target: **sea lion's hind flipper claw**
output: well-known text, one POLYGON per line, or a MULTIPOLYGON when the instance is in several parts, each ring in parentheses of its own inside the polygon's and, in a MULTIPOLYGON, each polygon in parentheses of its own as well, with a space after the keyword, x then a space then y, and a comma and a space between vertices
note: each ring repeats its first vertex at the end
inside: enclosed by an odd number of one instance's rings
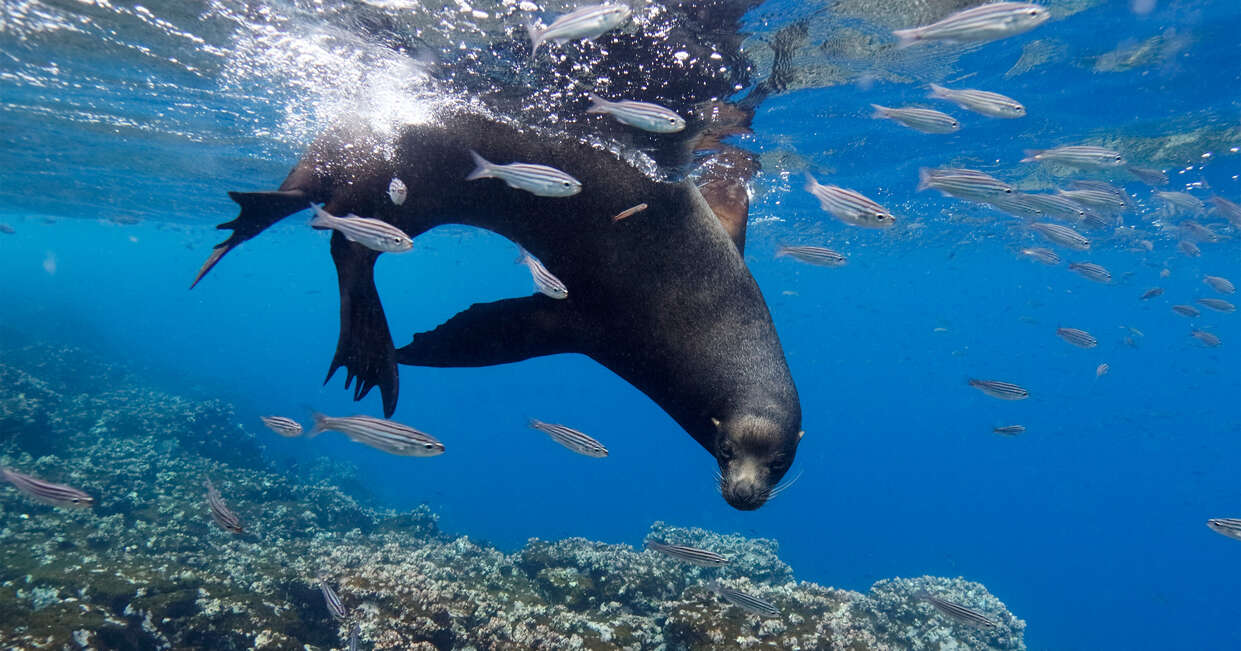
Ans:
POLYGON ((307 194, 301 190, 244 193, 238 192, 229 192, 229 196, 240 205, 241 210, 237 218, 231 221, 217 225, 217 229, 232 229, 232 233, 227 239, 216 245, 191 285, 191 289, 231 250, 245 241, 257 235, 276 222, 307 207, 308 203, 307 194))
POLYGON ((476 304, 459 313, 431 331, 415 334, 411 343, 395 351, 400 364, 435 367, 475 367, 509 363, 546 355, 575 352, 583 353, 588 327, 568 302, 536 294, 528 297, 476 304))
POLYGON ((380 388, 385 418, 392 415, 397 403, 399 381, 394 348, 386 318, 373 278, 373 269, 378 253, 349 242, 338 233, 334 233, 331 242, 332 256, 337 268, 340 291, 340 308, 341 326, 336 351, 324 381, 325 385, 342 366, 347 370, 345 388, 353 387, 355 401, 364 398, 375 386, 380 388))

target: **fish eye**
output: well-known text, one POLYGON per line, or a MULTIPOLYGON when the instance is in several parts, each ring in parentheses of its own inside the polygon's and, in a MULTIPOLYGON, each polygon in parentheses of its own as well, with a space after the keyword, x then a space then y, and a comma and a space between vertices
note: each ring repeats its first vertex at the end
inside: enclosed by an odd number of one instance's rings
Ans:
POLYGON ((886 218, 885 214, 881 213, 877 213, 876 212, 875 217, 878 221, 884 221, 886 218))
POLYGON ((567 187, 571 187, 571 183, 570 183, 566 181, 561 183, 564 185, 562 186, 567 187))
POLYGON ((1010 194, 1014 191, 1010 188, 1005 188, 1004 191, 1005 194, 1010 194))
POLYGON ((1115 155, 1115 160, 1118 162, 1122 160, 1122 156, 1118 155, 1116 157, 1115 155))
POLYGON ((1028 12, 1030 16, 1036 16, 1040 14, 1040 11, 1037 9, 1032 9, 1028 12))

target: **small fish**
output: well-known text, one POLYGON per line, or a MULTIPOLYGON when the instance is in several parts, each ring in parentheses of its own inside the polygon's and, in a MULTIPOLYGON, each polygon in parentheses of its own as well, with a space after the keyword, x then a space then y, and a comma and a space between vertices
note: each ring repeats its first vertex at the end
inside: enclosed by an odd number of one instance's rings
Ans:
POLYGON ((1046 150, 1026 150, 1026 157, 1020 162, 1054 162, 1070 166, 1086 168, 1101 168, 1118 166, 1124 163, 1123 156, 1118 152, 1095 146, 1065 146, 1046 150))
POLYGON ((991 201, 998 197, 1014 194, 1010 185, 983 172, 975 170, 955 168, 920 168, 919 173, 919 183, 916 190, 936 189, 946 196, 973 201, 991 201))
POLYGON ((914 108, 894 108, 871 104, 875 112, 871 117, 890 119, 902 125, 923 133, 934 134, 952 133, 960 128, 959 122, 951 116, 941 112, 928 109, 914 108))
POLYGON ((294 420, 285 417, 275 416, 260 417, 263 424, 271 430, 281 436, 288 437, 295 437, 300 436, 303 432, 302 426, 294 420))
POLYGON ((8 224, 4 223, 0 223, 0 233, 7 234, 15 234, 16 232, 15 228, 8 224))
POLYGON ((1172 305, 1171 308, 1177 314, 1191 318, 1195 318, 1201 315, 1198 309, 1188 305, 1172 305))
POLYGON ((1235 227, 1241 228, 1241 206, 1222 197, 1214 196, 1209 199, 1213 205, 1217 213, 1221 215, 1235 227))
POLYGON ((1220 346, 1222 342, 1220 338, 1212 333, 1199 330, 1191 330, 1191 335, 1200 341, 1205 345, 1209 347, 1216 347, 1220 346))
POLYGON ((677 545, 666 544, 654 541, 646 541, 645 548, 659 552, 676 559, 701 567, 721 567, 729 562, 727 558, 710 551, 692 547, 677 545))
POLYGON ((1110 365, 1106 363, 1100 363, 1096 368, 1096 378, 1102 377, 1102 376, 1107 374, 1110 370, 1110 365))
POLYGON ((1214 531, 1227 537, 1237 540, 1241 540, 1241 518, 1212 518, 1207 521, 1207 526, 1214 531))
POLYGON ((529 422, 530 427, 548 434, 552 439, 561 445, 581 455, 598 458, 608 457, 608 450, 600 442, 580 431, 561 425, 542 422, 532 418, 529 422))
POLYGON ((1115 186, 1101 181, 1077 179, 1069 182, 1070 186, 1076 190, 1092 190, 1106 193, 1118 199, 1125 205, 1126 209, 1133 210, 1136 206, 1132 197, 1121 187, 1115 186))
POLYGON ((354 622, 350 628, 348 647, 349 651, 358 651, 361 631, 360 626, 357 622, 354 622))
POLYGON ((394 205, 400 206, 405 202, 408 193, 406 185, 401 179, 394 177, 391 181, 387 192, 390 199, 394 205))
POLYGON ((1022 425, 1008 425, 1006 426, 1001 426, 993 427, 993 432, 995 433, 1012 436, 1026 432, 1026 427, 1022 425))
POLYGON ((914 593, 914 597, 927 602, 942 614, 960 623, 982 629, 990 629, 999 627, 999 623, 976 610, 934 596, 923 590, 920 590, 914 593))
POLYGON ((310 224, 313 228, 334 230, 340 233, 348 240, 362 245, 374 251, 395 253, 409 251, 412 247, 412 240, 399 228, 378 219, 365 218, 350 214, 343 218, 336 217, 317 205, 309 204, 315 215, 310 224))
POLYGON ((887 228, 895 225, 895 218, 890 212, 872 200, 854 191, 836 186, 819 184, 814 177, 807 172, 805 189, 819 200, 821 209, 831 214, 844 223, 865 228, 887 228))
POLYGON ((619 213, 612 218, 612 222, 618 222, 647 209, 648 205, 645 203, 640 203, 619 213))
POLYGON ((535 285, 537 291, 553 299, 566 299, 568 295, 567 287, 556 276, 549 272, 543 264, 522 247, 520 256, 515 262, 527 265, 535 285))
POLYGON ((1022 198, 1048 216, 1066 220, 1080 220, 1085 218, 1087 213, 1083 207, 1070 199, 1059 195, 1043 194, 1023 194, 1022 198))
POLYGON ((548 26, 540 28, 532 23, 526 24, 527 32, 532 44, 532 57, 542 44, 549 41, 558 44, 580 39, 590 41, 623 24, 631 16, 631 10, 627 5, 613 4, 587 5, 558 17, 548 26))
POLYGON ((208 477, 204 482, 207 490, 206 497, 212 520, 223 530, 236 534, 244 533, 244 529, 238 517, 227 505, 219 492, 208 477))
POLYGON ((1196 301, 1202 305, 1210 309, 1221 312, 1233 312, 1236 310, 1236 306, 1230 302, 1222 299, 1212 298, 1201 298, 1196 301))
POLYGON ((1084 190, 1059 190, 1057 195, 1083 206, 1112 210, 1123 210, 1127 207, 1124 201, 1112 193, 1091 189, 1084 190))
POLYGON ((1185 255, 1189 257, 1199 257, 1201 254, 1201 250, 1194 242, 1187 240, 1181 240, 1178 244, 1178 249, 1185 255))
POLYGON ((968 384, 989 396, 1005 400, 1021 400, 1029 397, 1029 392, 1022 387, 1007 382, 991 380, 981 380, 972 378, 968 380, 968 384))
POLYGON ((730 603, 752 614, 764 617, 780 617, 780 611, 771 603, 758 597, 726 587, 715 581, 705 586, 720 596, 730 603))
POLYGON ((1071 249, 1084 251, 1090 249, 1090 241, 1084 236, 1072 229, 1058 224, 1043 222, 1030 224, 1030 228, 1052 242, 1071 249))
POLYGON ((787 256, 799 261, 809 264, 828 267, 840 267, 845 265, 847 261, 844 255, 827 248, 814 246, 781 246, 776 253, 776 258, 787 256))
POLYGON ((329 417, 317 412, 313 414, 315 423, 307 437, 312 438, 325 431, 338 431, 354 441, 391 454, 406 456, 428 457, 440 455, 445 451, 444 445, 432 436, 397 422, 362 415, 337 418, 329 417))
POLYGON ((1170 277, 1171 273, 1170 269, 1166 268, 1162 268, 1164 269, 1161 269, 1160 274, 1159 274, 1161 278, 1166 278, 1170 277))
POLYGON ((1154 193, 1172 212, 1182 212, 1194 215, 1204 212, 1206 207, 1203 201, 1192 195, 1184 192, 1171 192, 1164 191, 1154 193))
POLYGON ((1160 170, 1130 166, 1125 168, 1136 178, 1141 182, 1149 186, 1156 187, 1162 186, 1167 184, 1169 180, 1166 174, 1160 170))
POLYGON ((333 588, 328 584, 325 576, 321 573, 317 578, 321 592, 325 601, 326 607, 333 618, 339 620, 343 620, 347 618, 347 612, 339 597, 333 588))
POLYGON ((1147 300, 1161 295, 1164 293, 1164 289, 1160 287, 1153 287, 1144 292, 1140 297, 1140 300, 1147 300))
POLYGON ((1037 206, 1026 200, 1027 195, 1019 193, 1014 193, 1010 195, 998 195, 984 201, 993 207, 1011 216, 1024 220, 1030 220, 1043 217, 1043 213, 1037 206))
POLYGON ((1098 343, 1097 339, 1085 331, 1073 328, 1064 328, 1062 327, 1057 329, 1057 335, 1067 342, 1078 347, 1088 349, 1096 347, 1098 343))
POLYGON ((629 100, 611 101, 604 99, 590 92, 588 96, 592 104, 585 112, 608 114, 621 123, 646 131, 656 133, 674 133, 682 131, 686 125, 685 119, 671 110, 656 104, 629 100))
POLYGON ((1027 32, 1047 21, 1051 17, 1047 9, 1035 4, 1007 2, 997 2, 983 5, 957 12, 933 24, 908 29, 896 30, 892 33, 899 39, 898 48, 904 48, 919 42, 936 40, 954 43, 992 41, 1027 32))
POLYGON ((1021 249, 1021 253, 1031 258, 1048 265, 1057 265, 1061 262, 1061 258, 1052 250, 1040 247, 1029 248, 1021 249))
POLYGON ((997 93, 979 90, 967 89, 952 90, 932 83, 930 97, 947 100, 956 104, 961 107, 990 117, 1001 118, 1018 118, 1026 115, 1026 109, 1022 104, 1013 99, 997 93))
POLYGON ((569 197, 581 191, 581 183, 573 177, 555 168, 537 164, 515 163, 500 165, 489 162, 472 149, 470 153, 477 167, 465 179, 470 180, 493 178, 503 180, 509 187, 526 191, 540 197, 569 197))
POLYGON ((1100 265, 1089 262, 1083 262, 1081 263, 1069 263, 1068 268, 1076 272, 1086 278, 1101 283, 1109 283, 1112 278, 1110 272, 1100 265))
POLYGON ((1233 294, 1235 291, 1235 287, 1232 282, 1225 278, 1216 276, 1207 275, 1203 277, 1203 282, 1219 293, 1228 294, 1233 294))
POLYGON ((20 492, 37 501, 53 506, 71 508, 81 508, 93 506, 94 498, 78 489, 65 485, 48 482, 33 476, 18 472, 4 467, 0 467, 0 478, 8 482, 20 492))
POLYGON ((1185 231, 1188 236, 1199 241, 1211 242, 1213 243, 1219 241, 1219 236, 1212 230, 1192 220, 1187 220, 1180 223, 1180 228, 1185 231))

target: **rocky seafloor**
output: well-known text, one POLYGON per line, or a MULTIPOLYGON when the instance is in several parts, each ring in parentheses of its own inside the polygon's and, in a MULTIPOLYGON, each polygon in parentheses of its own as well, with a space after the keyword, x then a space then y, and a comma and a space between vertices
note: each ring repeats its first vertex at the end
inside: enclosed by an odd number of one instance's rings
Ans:
POLYGON ((654 523, 651 538, 712 549, 731 558, 725 568, 697 568, 649 551, 578 538, 550 541, 534 539, 513 554, 440 529, 429 507, 399 513, 375 505, 337 463, 292 471, 265 460, 260 441, 223 402, 190 400, 143 386, 124 371, 71 349, 42 345, 0 350, 0 465, 83 489, 97 498, 92 509, 59 509, 32 501, 6 485, 0 485, 0 647, 8 649, 344 649, 351 621, 361 625, 360 649, 466 649, 890 649, 895 650, 1024 649, 1024 624, 978 582, 936 577, 882 580, 864 594, 797 581, 773 541, 654 523), (978 630, 944 617, 913 595, 919 588, 978 610, 1000 625, 978 630), (209 519, 202 483, 210 476, 248 528, 241 536, 221 531, 209 519), (779 617, 762 618, 730 605, 704 586, 712 580, 766 599, 782 611, 779 617), (322 573, 334 584, 350 618, 335 621, 327 610, 315 576, 322 573))

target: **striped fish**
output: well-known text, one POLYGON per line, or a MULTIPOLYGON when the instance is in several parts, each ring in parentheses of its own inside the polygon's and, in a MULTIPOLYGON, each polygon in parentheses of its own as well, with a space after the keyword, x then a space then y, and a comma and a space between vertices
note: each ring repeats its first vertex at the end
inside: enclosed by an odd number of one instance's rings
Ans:
POLYGON ((553 299, 566 299, 568 295, 567 287, 554 275, 550 273, 542 263, 522 247, 517 263, 526 265, 530 272, 537 291, 553 299))
POLYGON ((1204 212, 1206 207, 1203 201, 1192 195, 1184 192, 1172 192, 1162 191, 1154 194, 1173 212, 1182 212, 1190 214, 1198 214, 1204 212))
POLYGON ((347 239, 379 252, 403 252, 412 249, 412 240, 399 228, 378 219, 365 218, 350 214, 343 218, 335 217, 322 208, 314 204, 309 204, 315 215, 310 224, 313 228, 334 230, 340 233, 347 239))
POLYGON ((1207 521, 1207 526, 1214 531, 1230 538, 1237 540, 1241 540, 1241 518, 1212 518, 1207 521))
POLYGON ((428 457, 440 455, 445 451, 444 445, 432 436, 397 422, 362 415, 337 418, 315 412, 314 416, 315 424, 307 436, 312 438, 325 431, 338 431, 354 441, 391 454, 406 456, 428 457))
POLYGON ((1053 251, 1049 249, 1039 247, 1022 249, 1021 253, 1031 258, 1048 265, 1057 265, 1061 262, 1061 258, 1053 251))
POLYGON ((1022 199, 1039 209, 1042 213, 1050 217, 1068 220, 1080 220, 1085 218, 1086 212, 1084 208, 1075 202, 1060 195, 1040 194, 1022 194, 1022 199))
POLYGON ((549 41, 558 44, 580 39, 592 40, 624 23, 631 16, 631 10, 628 6, 619 4, 600 4, 582 7, 570 13, 559 16, 548 26, 540 28, 532 23, 526 24, 527 32, 532 44, 532 57, 542 44, 549 41))
POLYGON ((1042 211, 1031 203, 1025 200, 1025 196, 1020 193, 1013 193, 986 199, 985 202, 997 209, 1011 216, 1026 220, 1035 219, 1042 216, 1042 211))
POLYGON ((1221 312, 1233 312, 1236 310, 1236 306, 1230 302, 1222 299, 1212 298, 1201 298, 1196 301, 1202 305, 1210 309, 1221 312))
POLYGON ((1026 115, 1026 109, 1022 104, 1011 98, 997 93, 971 89, 949 89, 933 83, 930 86, 931 92, 930 97, 949 101, 963 108, 989 117, 1002 118, 1018 118, 1026 115))
POLYGON ((1122 187, 1115 186, 1105 182, 1092 180, 1079 180, 1070 180, 1069 185, 1076 190, 1092 190, 1106 193, 1120 200, 1125 205, 1126 209, 1133 209, 1136 207, 1133 199, 1122 187))
POLYGON ((871 105, 875 112, 871 117, 890 119, 902 125, 923 133, 934 134, 952 133, 960 128, 959 122, 951 116, 941 112, 929 109, 913 108, 895 108, 872 104, 871 105))
POLYGON ((608 456, 608 450, 596 440, 582 432, 562 425, 541 422, 532 418, 529 422, 530 427, 548 434, 553 440, 576 453, 595 458, 603 458, 608 456))
POLYGON ((903 48, 922 41, 969 42, 983 42, 995 40, 1027 32, 1047 21, 1051 17, 1047 9, 1035 4, 1007 2, 998 2, 971 8, 953 14, 933 24, 909 29, 896 30, 892 33, 899 39, 898 47, 903 48))
POLYGON ((347 618, 347 612, 335 590, 327 583, 326 575, 320 574, 317 578, 319 586, 329 612, 334 619, 343 620, 347 618))
POLYGON ((1008 184, 980 171, 956 168, 920 168, 919 173, 919 183, 916 190, 936 189, 946 196, 975 201, 990 201, 1000 196, 1013 195, 1013 188, 1008 184))
POLYGON ((0 467, 0 478, 8 482, 20 492, 37 501, 53 506, 71 508, 83 508, 93 506, 94 498, 84 492, 70 486, 48 482, 33 476, 18 472, 4 467, 0 467))
POLYGON ((1069 166, 1087 168, 1098 168, 1119 166, 1124 163, 1123 156, 1118 152, 1095 146, 1065 146, 1046 150, 1027 150, 1024 158, 1020 162, 1054 162, 1069 166))
POLYGON ((1232 224, 1234 227, 1241 228, 1241 206, 1222 197, 1214 196, 1209 199, 1214 207, 1216 212, 1232 224))
POLYGON ((1198 241, 1213 242, 1219 242, 1219 236, 1212 230, 1192 220, 1187 220, 1180 223, 1180 228, 1185 231, 1186 235, 1198 241))
POLYGON ((799 261, 817 266, 834 267, 844 266, 847 262, 845 256, 828 248, 813 246, 781 246, 776 253, 777 258, 787 256, 799 261))
POLYGON ((300 436, 303 432, 302 426, 294 420, 285 417, 275 416, 260 417, 264 425, 277 434, 286 437, 295 437, 300 436))
POLYGON ((1153 287, 1144 292, 1140 297, 1140 300, 1147 300, 1161 295, 1164 293, 1164 289, 1160 287, 1153 287))
POLYGON ((348 647, 349 651, 358 651, 361 631, 360 626, 357 622, 354 622, 350 629, 348 647))
POLYGON ((1131 166, 1127 166, 1126 170, 1141 182, 1149 186, 1155 187, 1159 187, 1167 184, 1169 180, 1167 176, 1163 171, 1156 169, 1143 168, 1131 166))
POLYGON ((942 614, 962 624, 981 629, 990 629, 999 627, 999 623, 976 610, 934 596, 922 589, 914 593, 914 597, 927 602, 942 614))
POLYGON ((1216 276, 1207 275, 1203 277, 1203 282, 1219 293, 1228 294, 1233 294, 1235 291, 1235 287, 1232 282, 1225 278, 1216 276))
POLYGON ((609 101, 589 92, 588 96, 592 104, 585 112, 599 114, 608 114, 619 122, 646 131, 656 133, 674 133, 685 129, 686 123, 682 117, 673 111, 657 104, 629 100, 609 101))
POLYGON ((1188 317, 1193 318, 1200 316, 1200 311, 1190 305, 1174 305, 1170 308, 1177 314, 1188 317))
POLYGON ((1005 400, 1022 400, 1029 397, 1029 392, 1022 387, 1007 382, 991 380, 981 380, 972 378, 968 380, 968 384, 989 396, 1005 400))
POLYGON ((1064 328, 1062 327, 1057 329, 1057 335, 1067 342, 1078 347, 1088 349, 1096 347, 1098 343, 1097 339, 1085 331, 1073 328, 1064 328))
POLYGON ((400 206, 405 202, 408 193, 407 188, 401 179, 394 177, 390 182, 387 194, 394 205, 400 206))
POLYGON ((724 586, 715 581, 707 585, 707 587, 730 603, 752 614, 764 617, 780 617, 780 611, 771 603, 758 597, 724 586))
POLYGON ((1087 209, 1083 218, 1080 223, 1082 227, 1093 230, 1097 230, 1110 229, 1121 225, 1120 218, 1101 214, 1092 209, 1087 209))
POLYGON ((895 225, 895 218, 890 212, 872 200, 854 191, 831 185, 821 185, 811 174, 805 173, 806 183, 804 189, 819 200, 821 209, 831 214, 844 223, 867 228, 887 228, 895 225))
POLYGON ((1222 342, 1220 338, 1212 333, 1199 330, 1191 330, 1191 335, 1200 341, 1205 345, 1211 347, 1218 347, 1222 342))
POLYGON ((993 432, 995 433, 1012 436, 1026 432, 1026 427, 1022 425, 1009 425, 1007 426, 1001 426, 993 427, 993 432))
POLYGON ((645 203, 640 203, 623 211, 612 217, 612 222, 618 222, 647 209, 648 205, 645 203))
POLYGON ((1072 229, 1058 224, 1043 222, 1030 224, 1030 228, 1041 235, 1050 242, 1061 245, 1074 250, 1088 250, 1091 242, 1084 236, 1072 229))
POLYGON ((1068 266, 1069 269, 1088 279, 1103 283, 1109 283, 1112 278, 1110 272, 1100 265, 1089 262, 1083 262, 1081 263, 1070 263, 1068 266))
POLYGON ((1096 368, 1096 378, 1101 377, 1106 374, 1110 371, 1110 365, 1106 363, 1100 363, 1096 368))
POLYGON ((1178 249, 1185 255, 1189 257, 1199 257, 1201 254, 1201 250, 1194 242, 1187 240, 1181 240, 1178 244, 1178 249))
POLYGON ((1094 189, 1084 189, 1080 190, 1059 190, 1057 195, 1080 205, 1095 208, 1118 211, 1126 209, 1126 203, 1114 194, 1094 189))
POLYGON ((659 552, 681 561, 701 567, 721 567, 729 562, 727 558, 710 551, 692 547, 677 545, 666 544, 654 541, 646 541, 645 548, 659 552))
POLYGON ((493 178, 502 180, 511 188, 523 190, 542 197, 565 197, 577 194, 581 189, 581 183, 573 177, 555 168, 537 164, 515 163, 500 165, 489 162, 472 149, 470 153, 477 167, 465 179, 470 180, 493 178))
POLYGON ((236 534, 244 533, 244 528, 236 515, 227 505, 219 492, 208 477, 204 482, 207 490, 206 497, 211 517, 217 526, 226 531, 236 534))

